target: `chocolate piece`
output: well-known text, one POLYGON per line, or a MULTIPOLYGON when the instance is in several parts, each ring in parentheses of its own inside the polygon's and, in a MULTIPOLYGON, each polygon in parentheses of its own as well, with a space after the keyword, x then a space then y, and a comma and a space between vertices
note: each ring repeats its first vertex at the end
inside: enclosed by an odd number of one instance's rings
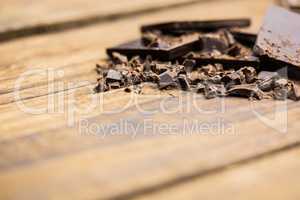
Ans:
POLYGON ((112 82, 107 84, 110 90, 111 89, 118 89, 122 86, 120 86, 120 82, 112 82))
POLYGON ((217 33, 211 34, 207 34, 200 37, 200 47, 203 50, 187 54, 184 58, 194 59, 198 65, 217 64, 221 64, 227 67, 233 67, 231 66, 237 67, 252 66, 256 67, 259 66, 260 62, 258 58, 254 56, 252 51, 248 48, 238 43, 234 43, 234 39, 229 39, 233 36, 231 34, 225 31, 222 31, 217 33))
POLYGON ((154 31, 159 31, 163 33, 171 33, 179 34, 177 33, 198 32, 212 32, 221 29, 226 29, 238 27, 241 28, 250 26, 251 22, 250 19, 230 19, 228 20, 220 20, 198 21, 185 21, 171 22, 156 24, 146 25, 141 27, 141 31, 143 32, 154 31))
POLYGON ((198 42, 198 34, 194 34, 190 35, 185 35, 180 37, 162 36, 160 39, 159 47, 151 47, 145 46, 141 40, 137 40, 107 49, 107 53, 110 57, 115 52, 117 52, 130 57, 138 55, 142 57, 146 57, 146 56, 150 55, 154 58, 160 60, 165 60, 170 61, 182 56, 193 50, 195 46, 198 42))
POLYGON ((279 74, 276 72, 265 71, 261 71, 260 73, 259 71, 258 78, 258 79, 263 80, 269 79, 277 77, 279 77, 279 74))
POLYGON ((249 66, 258 67, 260 64, 259 59, 255 57, 249 57, 248 59, 234 58, 226 57, 228 58, 212 58, 206 57, 208 58, 202 57, 196 57, 192 58, 195 59, 197 64, 198 65, 217 64, 221 64, 227 67, 235 67, 237 68, 245 66, 249 66))
POLYGON ((186 75, 180 74, 177 79, 180 87, 182 90, 187 91, 190 89, 190 85, 186 77, 186 75))
POLYGON ((288 90, 286 88, 276 87, 278 88, 274 88, 273 95, 274 95, 274 99, 277 100, 286 100, 288 96, 288 90))
POLYGON ((226 53, 227 49, 236 43, 236 42, 232 34, 229 32, 225 30, 223 30, 216 33, 201 35, 199 39, 201 50, 203 52, 211 52, 214 50, 216 50, 222 53, 222 54, 226 53))
POLYGON ((107 74, 106 79, 107 82, 111 82, 120 81, 122 80, 122 76, 120 72, 115 70, 110 69, 107 74))
POLYGON ((258 38, 254 49, 255 53, 262 57, 262 59, 266 59, 279 61, 293 66, 300 67, 300 30, 300 15, 289 11, 285 9, 276 6, 272 6, 268 11, 265 18, 263 25, 258 35, 258 38))
POLYGON ((186 71, 189 72, 191 72, 194 68, 196 65, 196 61, 191 59, 185 59, 183 63, 183 67, 184 66, 186 71))
POLYGON ((128 60, 126 56, 119 54, 121 53, 113 52, 112 55, 112 60, 113 60, 115 64, 123 64, 128 62, 128 60))
POLYGON ((221 84, 222 77, 220 75, 216 75, 214 76, 209 78, 208 81, 209 81, 215 84, 221 84))
POLYGON ((253 97, 260 100, 264 98, 264 93, 258 88, 256 84, 244 84, 242 85, 236 85, 231 87, 227 92, 228 95, 232 96, 236 96, 247 97, 252 98, 253 97))
POLYGON ((204 92, 204 96, 208 99, 214 98, 219 96, 220 97, 226 96, 226 90, 224 86, 225 85, 218 84, 214 84, 206 83, 205 85, 204 92))
POLYGON ((208 35, 200 37, 200 39, 199 39, 202 51, 206 52, 210 52, 214 50, 216 50, 222 53, 226 53, 225 52, 229 47, 229 45, 223 40, 222 40, 218 37, 216 37, 220 35, 210 34, 212 35, 208 35))
POLYGON ((198 93, 203 93, 205 88, 205 85, 202 83, 198 83, 196 88, 198 93))
POLYGON ((298 85, 294 83, 292 86, 292 89, 290 95, 289 93, 289 98, 295 101, 299 101, 300 99, 300 89, 298 85))
POLYGON ((149 32, 145 33, 142 36, 142 41, 144 45, 144 46, 151 47, 159 47, 159 41, 158 41, 159 39, 157 35, 153 33, 149 32))
POLYGON ((155 65, 155 69, 153 69, 151 70, 158 74, 161 74, 165 72, 170 68, 168 64, 166 64, 156 63, 155 65))
POLYGON ((195 85, 201 81, 202 81, 208 78, 208 76, 207 76, 203 73, 201 73, 197 71, 193 71, 189 73, 188 72, 187 76, 191 83, 191 84, 195 85))
POLYGON ((159 81, 159 76, 155 73, 151 71, 147 72, 144 72, 145 80, 147 82, 151 82, 158 83, 159 81))
POLYGON ((109 90, 109 89, 105 83, 106 82, 102 79, 100 80, 98 80, 98 84, 97 85, 94 89, 95 92, 98 93, 104 92, 109 90))
POLYGON ((162 89, 163 89, 167 87, 172 87, 176 86, 176 84, 174 80, 175 74, 173 72, 167 71, 159 75, 160 80, 159 81, 159 88, 162 89))
POLYGON ((132 90, 128 87, 127 86, 124 90, 125 92, 130 93, 132 90))
POLYGON ((136 85, 141 83, 145 80, 143 80, 143 76, 142 74, 135 71, 133 71, 128 77, 129 84, 132 85, 136 85))
POLYGON ((235 40, 246 46, 247 46, 251 48, 253 48, 253 46, 254 46, 257 39, 257 34, 243 32, 237 31, 230 31, 233 36, 234 36, 235 40))
POLYGON ((288 98, 288 97, 292 99, 293 98, 294 98, 293 94, 294 90, 293 91, 294 86, 293 86, 292 82, 288 81, 287 79, 281 78, 274 81, 274 88, 273 92, 274 96, 274 99, 279 100, 284 100, 288 98))
POLYGON ((239 70, 239 71, 243 73, 245 76, 246 83, 250 84, 251 83, 255 82, 257 78, 255 77, 257 76, 255 68, 251 67, 244 67, 239 70))
POLYGON ((227 88, 228 87, 229 87, 233 85, 237 85, 241 84, 245 82, 245 75, 242 73, 238 71, 230 73, 224 75, 221 79, 221 82, 225 84, 227 88))
POLYGON ((216 67, 213 65, 205 65, 207 66, 202 66, 201 69, 205 74, 211 76, 211 75, 215 75, 217 71, 216 67))

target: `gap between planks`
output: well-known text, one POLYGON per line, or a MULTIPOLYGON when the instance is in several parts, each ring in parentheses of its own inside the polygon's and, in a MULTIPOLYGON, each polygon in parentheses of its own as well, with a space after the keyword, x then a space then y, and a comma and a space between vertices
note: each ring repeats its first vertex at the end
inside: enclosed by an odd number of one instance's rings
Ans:
POLYGON ((191 179, 186 182, 156 191, 140 194, 130 199, 141 200, 155 199, 158 200, 167 198, 176 200, 185 199, 231 199, 235 200, 246 199, 272 199, 276 200, 289 199, 299 199, 300 194, 299 187, 299 174, 298 170, 300 166, 299 158, 300 152, 299 143, 287 147, 256 159, 252 159, 248 160, 244 163, 236 163, 213 173, 191 179))
MULTIPOLYGON (((187 6, 146 15, 135 19, 125 19, 109 24, 103 24, 76 30, 60 33, 29 38, 7 43, 0 46, 0 51, 1 55, 0 62, 0 90, 1 96, 0 104, 12 103, 14 99, 12 91, 14 90, 14 83, 20 75, 28 71, 38 69, 42 69, 46 70, 51 67, 57 70, 63 70, 65 74, 64 78, 57 79, 56 82, 64 79, 65 82, 72 82, 78 78, 77 81, 81 81, 92 80, 92 84, 96 79, 96 72, 93 79, 94 63, 105 57, 105 48, 134 38, 139 36, 138 28, 140 24, 174 19, 211 19, 218 18, 251 17, 253 20, 253 25, 250 30, 257 31, 260 25, 260 21, 270 1, 249 1, 243 0, 229 3, 226 1, 215 2, 215 1, 199 3, 191 6, 187 6), (87 72, 92 72, 87 76, 77 76, 87 72), (28 47, 26 51, 20 51, 24 46, 28 47), (228 12, 231 10, 236 12, 228 12), (255 10, 255 15, 252 11, 255 10)), ((41 75, 37 74, 36 75, 28 76, 21 89, 25 89, 23 98, 26 99, 47 94, 46 89, 48 84, 45 81, 45 77, 41 75), (40 92, 38 88, 31 90, 31 88, 37 87, 43 88, 40 92)))
MULTIPOLYGON (((81 5, 80 3, 78 6, 76 1, 72 5, 72 1, 67 1, 68 6, 61 2, 63 1, 53 3, 49 2, 41 2, 46 4, 45 8, 39 1, 31 3, 36 4, 40 4, 40 8, 33 6, 33 8, 27 4, 22 6, 22 2, 19 10, 14 11, 12 5, 9 5, 7 9, 3 9, 2 20, 4 24, 0 24, 0 42, 6 42, 14 39, 48 33, 59 32, 67 30, 79 28, 105 22, 109 22, 126 18, 132 18, 137 16, 179 7, 182 6, 191 5, 205 0, 181 0, 177 1, 167 0, 152 0, 151 3, 144 0, 138 1, 125 0, 121 1, 111 1, 91 1, 81 5), (31 16, 31 20, 27 15, 26 10, 35 9, 41 9, 45 10, 45 13, 38 13, 42 16, 31 16), (15 14, 11 17, 14 19, 19 19, 16 21, 6 18, 5 14, 9 15, 11 12, 15 14), (75 10, 75 15, 74 11, 67 9, 70 5, 80 7, 75 10), (65 6, 65 9, 61 9, 56 10, 54 9, 60 5, 65 6), (94 7, 89 7, 90 5, 85 8, 85 4, 94 4, 94 7), (52 16, 54 12, 62 18, 52 16), (6 24, 5 20, 10 22, 6 24), (21 20, 23 24, 19 24, 21 20), (115 4, 121 4, 118 6, 115 4), (47 6, 48 3, 49 9, 47 6)), ((32 14, 36 12, 36 10, 32 10, 32 14)))
MULTIPOLYGON (((95 148, 80 152, 76 151, 71 155, 56 158, 15 169, 13 168, 0 171, 0 183, 15 183, 15 187, 5 188, 3 195, 13 195, 12 191, 16 190, 20 194, 34 196, 33 188, 36 193, 59 197, 63 197, 66 189, 71 191, 75 195, 91 195, 90 198, 109 199, 128 195, 149 188, 185 177, 189 177, 202 172, 224 167, 240 161, 249 159, 299 143, 300 139, 297 133, 298 128, 297 123, 289 122, 289 134, 281 134, 263 124, 256 118, 252 118, 247 110, 229 109, 229 113, 223 116, 227 119, 233 119, 239 134, 231 137, 227 135, 212 137, 201 135, 196 135, 188 137, 173 136, 159 137, 147 137, 142 140, 138 139, 130 139, 123 143, 119 143, 115 146, 104 146, 100 144, 105 141, 98 140, 99 144, 95 148), (63 193, 58 187, 54 194, 50 188, 59 183, 64 185, 63 193), (80 180, 80 189, 75 185, 68 185, 69 182, 80 180), (39 179, 48 180, 41 186, 37 185, 39 179), (241 116, 245 117, 249 120, 240 121, 241 116), (256 127, 250 131, 248 127, 256 127), (33 176, 38 173, 38 177, 33 176), (99 191, 99 187, 104 189, 99 191), (86 188, 89 192, 85 193, 86 188)), ((10 157, 5 156, 4 162, 10 163, 13 154, 17 160, 24 158, 32 153, 33 158, 36 158, 38 152, 45 154, 40 158, 45 158, 47 151, 41 149, 38 144, 32 145, 22 143, 20 147, 30 147, 33 151, 27 153, 23 151, 24 155, 18 158, 16 154, 16 149, 11 149, 10 157)), ((288 114, 289 118, 297 122, 299 115, 298 104, 292 102, 288 114)), ((88 139, 95 142, 98 138, 82 138, 78 141, 69 143, 68 148, 81 144, 88 139)), ((214 119, 212 115, 209 120, 207 117, 198 115, 200 120, 209 121, 214 119)), ((155 118, 161 122, 167 118, 157 114, 155 118)), ((272 111, 272 106, 261 104, 268 111, 272 111)), ((135 112, 131 111, 126 116, 131 117, 136 116, 135 112)), ((30 137, 29 142, 44 142, 38 138, 32 141, 30 137)), ((177 115, 170 118, 170 120, 180 120, 177 115)), ((63 133, 70 132, 71 137, 77 135, 65 129, 63 133)), ((51 147, 52 151, 57 152, 57 148, 51 147)), ((118 120, 118 115, 115 119, 111 118, 108 120, 118 120)), ((94 120, 103 121, 99 117, 94 120)), ((263 110, 258 105, 257 110, 263 110)), ((269 112, 268 117, 273 116, 269 112)), ((61 141, 67 141, 62 137, 61 141)), ((91 146, 87 142, 85 146, 91 146)))

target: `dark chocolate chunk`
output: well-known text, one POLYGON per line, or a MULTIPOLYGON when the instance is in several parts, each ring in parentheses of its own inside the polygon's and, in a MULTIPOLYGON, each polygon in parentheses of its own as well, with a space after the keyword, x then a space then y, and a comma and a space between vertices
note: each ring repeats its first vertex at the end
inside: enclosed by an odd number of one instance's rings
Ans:
POLYGON ((251 98, 253 97, 260 100, 264 98, 264 93, 258 88, 256 84, 245 84, 241 85, 236 85, 231 87, 227 92, 228 95, 233 96, 247 97, 251 98))
POLYGON ((216 33, 201 35, 199 39, 201 51, 204 52, 211 52, 214 50, 216 50, 222 53, 222 54, 226 53, 227 49, 237 42, 236 41, 231 33, 225 30, 223 30, 216 33))
POLYGON ((288 96, 288 90, 286 88, 276 87, 273 92, 274 98, 276 100, 286 100, 288 96))
POLYGON ((152 69, 152 71, 158 74, 161 74, 165 72, 170 68, 168 64, 156 63, 155 65, 155 69, 152 69))
POLYGON ((148 33, 144 33, 142 36, 142 41, 144 45, 144 46, 151 47, 159 47, 159 39, 157 35, 151 32, 146 32, 148 33))
POLYGON ((214 58, 212 57, 195 57, 192 59, 195 59, 197 64, 198 65, 217 64, 221 64, 227 67, 236 67, 236 68, 245 66, 249 66, 258 67, 260 64, 259 59, 255 57, 250 57, 246 59, 239 58, 225 57, 214 58))
POLYGON ((202 66, 201 69, 205 74, 211 76, 216 74, 217 70, 215 66, 210 64, 211 65, 202 66))
POLYGON ((187 91, 190 89, 190 85, 187 79, 186 75, 182 74, 180 74, 177 79, 180 87, 182 90, 187 91))
POLYGON ((205 87, 206 86, 202 83, 198 83, 196 88, 198 93, 204 93, 205 87))
POLYGON ((226 20, 221 20, 199 21, 185 21, 171 22, 156 24, 146 25, 141 27, 141 31, 143 32, 154 31, 160 31, 163 33, 173 33, 178 34, 176 33, 197 32, 210 32, 215 31, 221 29, 226 29, 238 27, 241 28, 250 26, 251 22, 250 19, 230 19, 226 20))
POLYGON ((234 36, 235 40, 242 44, 247 46, 251 48, 253 48, 253 46, 254 46, 257 39, 257 34, 243 32, 237 31, 230 31, 233 36, 234 36))
POLYGON ((245 75, 238 71, 230 73, 224 75, 221 80, 221 82, 225 84, 227 88, 228 87, 229 87, 233 85, 237 85, 241 84, 245 82, 245 75))
POLYGON ((124 89, 125 92, 130 93, 132 91, 131 88, 127 87, 124 89))
POLYGON ((115 63, 116 64, 123 64, 128 62, 128 60, 126 56, 119 54, 121 53, 113 52, 112 55, 112 59, 115 63))
POLYGON ((267 59, 279 61, 293 66, 300 67, 300 22, 300 15, 289 11, 285 9, 276 6, 272 6, 268 11, 265 17, 263 25, 258 35, 258 38, 254 49, 255 53, 262 57, 262 59, 267 59))
POLYGON ((256 76, 257 76, 255 68, 251 67, 244 67, 239 70, 239 71, 243 73, 244 74, 246 83, 250 84, 251 83, 255 82, 257 80, 256 76))
POLYGON ((117 81, 121 81, 122 80, 122 76, 120 72, 112 69, 110 69, 107 74, 106 79, 106 81, 111 82, 117 81))
POLYGON ((145 80, 147 82, 151 82, 158 83, 159 81, 159 76, 155 73, 151 71, 147 72, 144 72, 145 80))
POLYGON ((248 48, 238 43, 234 43, 234 39, 231 39, 230 33, 225 31, 221 31, 213 34, 207 34, 200 37, 200 47, 201 51, 191 52, 185 56, 185 58, 194 59, 196 62, 197 66, 205 65, 210 64, 221 64, 227 67, 238 67, 251 66, 258 67, 260 63, 259 59, 253 55, 253 52, 248 48))
POLYGON ((184 66, 186 71, 189 72, 191 72, 194 68, 196 65, 196 61, 191 59, 185 59, 183 63, 183 67, 184 66))
POLYGON ((97 81, 99 82, 98 83, 94 89, 95 92, 98 93, 104 92, 109 90, 109 89, 105 83, 106 82, 102 79, 97 81))
POLYGON ((214 76, 213 76, 209 78, 208 77, 208 81, 209 81, 215 84, 221 84, 222 80, 221 82, 222 78, 220 75, 216 75, 214 76))
POLYGON ((200 82, 205 80, 208 79, 208 75, 207 77, 204 73, 201 73, 197 71, 193 71, 187 74, 189 81, 190 79, 191 84, 195 85, 200 82))
POLYGON ((299 101, 300 99, 300 89, 298 85, 297 84, 293 84, 292 87, 291 93, 289 94, 289 98, 295 101, 299 101))
POLYGON ((279 77, 279 74, 277 72, 265 71, 261 71, 260 73, 259 71, 258 78, 260 80, 264 80, 273 78, 278 77, 279 77))
POLYGON ((144 45, 141 39, 137 40, 107 49, 107 53, 110 57, 115 52, 125 55, 129 57, 135 56, 140 55, 138 56, 145 57, 150 55, 154 58, 160 60, 165 60, 170 61, 182 56, 193 50, 195 46, 198 42, 198 34, 194 34, 190 35, 186 35, 179 37, 164 36, 164 38, 160 38, 160 42, 159 47, 149 47, 144 45))
POLYGON ((120 82, 112 82, 107 84, 110 89, 118 89, 122 86, 120 86, 120 82))
POLYGON ((222 40, 218 37, 214 37, 219 35, 212 34, 210 35, 208 35, 200 37, 200 42, 201 50, 205 52, 210 52, 214 50, 216 50, 222 53, 226 53, 224 52, 229 48, 228 44, 224 43, 226 42, 222 40))
POLYGON ((167 71, 159 75, 159 88, 162 89, 166 88, 167 87, 172 87, 176 86, 176 81, 175 83, 174 79, 176 75, 174 72, 167 71))
POLYGON ((204 92, 204 96, 208 99, 214 98, 217 97, 221 97, 226 96, 226 90, 224 86, 225 85, 220 84, 216 84, 206 83, 205 85, 204 92))

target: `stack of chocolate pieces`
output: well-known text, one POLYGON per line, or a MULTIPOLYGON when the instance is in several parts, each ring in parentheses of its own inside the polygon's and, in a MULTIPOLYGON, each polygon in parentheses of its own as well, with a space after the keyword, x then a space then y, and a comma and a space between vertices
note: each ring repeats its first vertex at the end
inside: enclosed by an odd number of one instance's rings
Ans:
POLYGON ((192 21, 174 22, 148 25, 141 27, 141 38, 106 50, 110 58, 104 66, 97 65, 97 70, 99 74, 98 84, 95 89, 96 92, 104 92, 109 90, 123 88, 127 92, 131 92, 133 87, 135 92, 140 92, 141 83, 150 82, 156 84, 158 90, 180 89, 186 91, 201 93, 207 98, 230 96, 239 96, 254 99, 271 98, 281 100, 287 99, 300 100, 300 95, 297 86, 287 78, 288 73, 296 75, 300 65, 300 38, 295 36, 300 32, 300 16, 278 7, 272 6, 266 16, 263 27, 258 35, 242 32, 241 29, 250 26, 250 19, 243 19, 204 21, 192 21), (280 72, 284 70, 277 70, 283 67, 288 69, 286 74, 280 72), (279 27, 277 21, 282 21, 279 27), (291 37, 294 33, 295 37, 291 37))

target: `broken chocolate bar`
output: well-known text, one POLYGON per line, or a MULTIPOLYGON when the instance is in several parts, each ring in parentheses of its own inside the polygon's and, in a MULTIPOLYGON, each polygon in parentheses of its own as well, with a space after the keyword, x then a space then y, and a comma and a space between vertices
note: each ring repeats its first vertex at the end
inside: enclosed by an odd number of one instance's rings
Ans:
POLYGON ((198 34, 189 34, 191 35, 180 36, 182 37, 160 36, 159 38, 157 46, 149 46, 149 44, 145 45, 145 38, 137 40, 107 49, 107 54, 112 57, 112 56, 115 51, 128 57, 138 56, 145 57, 150 55, 153 59, 164 60, 170 61, 182 56, 193 50, 195 46, 198 42, 198 34))
POLYGON ((233 35, 236 40, 242 44, 252 48, 254 46, 257 39, 257 35, 256 34, 243 32, 237 31, 230 31, 232 35, 233 35))
POLYGON ((257 41, 255 45, 254 52, 261 57, 265 64, 266 63, 273 60, 283 62, 280 64, 282 68, 285 64, 293 66, 300 67, 300 22, 300 15, 289 11, 285 9, 276 6, 272 6, 268 11, 264 20, 263 25, 258 35, 257 41))
POLYGON ((206 83, 205 82, 204 93, 205 98, 210 99, 217 97, 222 97, 226 96, 226 90, 224 86, 225 85, 220 84, 216 84, 206 83))
POLYGON ((180 87, 182 90, 187 91, 190 89, 190 85, 187 79, 186 75, 182 74, 180 74, 177 79, 180 87))
POLYGON ((159 88, 162 89, 169 87, 173 87, 176 86, 176 81, 175 83, 174 79, 176 75, 175 73, 168 71, 165 72, 159 75, 159 88))
POLYGON ((258 58, 254 56, 252 50, 236 42, 232 34, 227 31, 223 30, 215 33, 206 34, 202 34, 199 39, 199 47, 202 50, 193 52, 186 55, 185 58, 194 59, 199 67, 200 66, 210 64, 221 64, 227 67, 232 67, 232 66, 236 67, 253 66, 258 67, 260 63, 258 58))
POLYGON ((227 91, 227 94, 231 96, 236 96, 247 97, 252 98, 253 97, 260 100, 264 98, 264 93, 258 88, 256 84, 245 84, 241 85, 238 85, 232 86, 232 88, 227 91))
POLYGON ((144 32, 160 31, 160 32, 165 34, 195 32, 211 32, 222 29, 228 29, 237 27, 241 28, 250 26, 251 22, 250 19, 230 19, 226 20, 220 20, 198 21, 184 21, 172 22, 156 24, 146 25, 141 27, 141 31, 144 32))

